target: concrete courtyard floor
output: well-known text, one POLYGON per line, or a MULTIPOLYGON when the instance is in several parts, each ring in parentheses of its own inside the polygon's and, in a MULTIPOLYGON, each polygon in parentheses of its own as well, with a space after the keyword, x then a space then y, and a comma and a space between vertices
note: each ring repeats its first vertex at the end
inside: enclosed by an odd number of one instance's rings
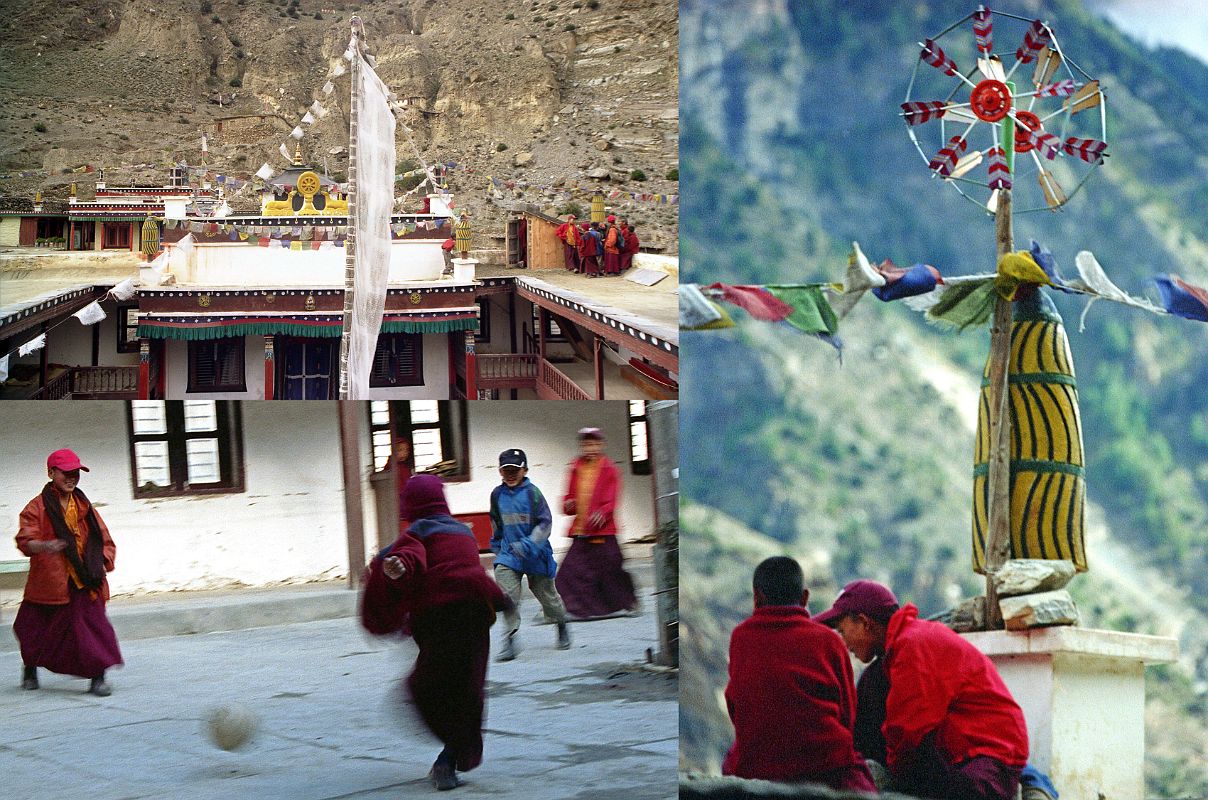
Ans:
MULTIPOLYGON (((436 794, 425 775, 440 747, 403 708, 401 685, 416 652, 410 640, 369 637, 350 614, 356 594, 348 590, 284 591, 278 599, 286 620, 305 618, 310 604, 315 620, 186 635, 158 635, 166 630, 203 630, 231 625, 262 625, 274 615, 272 593, 252 592, 253 611, 242 610, 238 595, 110 605, 126 665, 110 672, 111 698, 88 696, 84 680, 40 671, 41 688, 35 692, 18 689, 20 661, 9 630, 4 630, 0 676, 0 795, 11 800, 69 796, 103 800, 146 798, 284 798, 310 800, 409 798, 436 794), (260 717, 256 737, 239 751, 225 752, 208 741, 203 722, 209 710, 224 704, 240 704, 260 717)), ((466 784, 444 797, 582 800, 663 800, 677 796, 678 707, 676 674, 642 667, 647 648, 658 648, 654 613, 571 624, 573 646, 568 652, 554 649, 554 627, 531 624, 538 605, 528 596, 522 607, 521 653, 514 662, 490 665, 484 764, 462 777, 466 784)), ((635 571, 642 586, 650 586, 641 569, 635 571)))

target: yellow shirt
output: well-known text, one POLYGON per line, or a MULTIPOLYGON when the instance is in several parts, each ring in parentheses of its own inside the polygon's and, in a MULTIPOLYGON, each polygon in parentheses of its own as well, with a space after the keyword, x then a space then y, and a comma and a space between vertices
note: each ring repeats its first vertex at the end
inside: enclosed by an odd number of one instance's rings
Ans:
POLYGON ((588 526, 589 506, 599 474, 601 463, 598 459, 590 462, 584 461, 580 463, 578 470, 578 479, 576 489, 576 517, 572 527, 572 534, 585 534, 589 532, 588 526))
MULTIPOLYGON (((83 558, 85 542, 81 525, 79 523, 79 509, 77 501, 73 493, 69 498, 67 505, 64 510, 64 518, 67 526, 75 537, 77 551, 82 561, 83 558)), ((77 588, 84 588, 83 584, 70 560, 63 556, 67 561, 67 569, 70 579, 77 588)))

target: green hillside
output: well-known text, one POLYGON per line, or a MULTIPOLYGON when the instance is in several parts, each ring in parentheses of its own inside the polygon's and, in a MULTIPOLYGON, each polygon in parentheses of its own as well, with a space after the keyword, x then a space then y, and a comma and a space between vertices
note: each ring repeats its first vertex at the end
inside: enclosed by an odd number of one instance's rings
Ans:
MULTIPOLYGON (((685 664, 707 676, 682 702, 682 756, 686 768, 714 768, 729 735, 716 692, 725 682, 725 636, 750 607, 745 583, 760 552, 789 552, 804 562, 820 608, 846 580, 878 576, 930 614, 980 589, 969 567, 969 507, 973 440, 961 387, 977 385, 989 332, 946 335, 900 304, 884 305, 869 296, 840 327, 846 345, 841 365, 832 349, 782 326, 752 323, 730 332, 685 333, 683 435, 685 522, 685 664)), ((853 239, 875 260, 925 261, 950 274, 989 271, 994 255, 992 219, 929 176, 897 115, 920 39, 942 29, 974 6, 911 3, 763 2, 756 13, 725 2, 681 2, 681 80, 684 280, 747 283, 838 280, 853 239)), ((1161 797, 1208 795, 1208 569, 1208 406, 1201 389, 1208 381, 1208 325, 1099 303, 1077 332, 1084 301, 1060 297, 1078 373, 1092 510, 1091 573, 1073 584, 1086 624, 1180 636, 1185 658, 1177 668, 1150 671, 1149 791, 1161 797)), ((1029 2, 1001 10, 1047 19, 1083 69, 1101 80, 1109 96, 1111 158, 1062 212, 1022 215, 1014 221, 1017 248, 1035 238, 1051 249, 1068 276, 1078 250, 1091 249, 1116 283, 1130 293, 1154 296, 1150 276, 1174 271, 1192 283, 1208 285, 1208 222, 1198 201, 1207 190, 1208 67, 1173 51, 1146 52, 1072 2, 1029 2)))

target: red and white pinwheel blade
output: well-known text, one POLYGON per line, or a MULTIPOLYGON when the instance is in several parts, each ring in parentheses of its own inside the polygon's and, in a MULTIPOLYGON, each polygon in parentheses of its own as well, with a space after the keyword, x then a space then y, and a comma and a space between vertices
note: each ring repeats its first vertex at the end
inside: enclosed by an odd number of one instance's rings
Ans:
POLYGON ((1004 149, 997 145, 987 151, 988 163, 988 187, 993 190, 1012 189, 1012 178, 1008 169, 1004 149))
POLYGON ((992 25, 991 10, 984 5, 979 5, 978 9, 973 15, 973 28, 979 59, 989 56, 992 52, 992 25))
POLYGON ((1025 35, 1023 42, 1015 54, 1017 61, 1023 64, 1031 63, 1036 58, 1040 51, 1050 43, 1051 36, 1046 25, 1039 20, 1034 20, 1025 35))
POLYGON ((955 76, 959 71, 955 62, 931 39, 926 39, 920 54, 920 59, 942 71, 949 76, 955 76))
POLYGON ((944 116, 947 111, 945 101, 915 101, 901 104, 902 114, 908 126, 915 126, 944 116))
POLYGON ((962 135, 954 135, 929 163, 929 168, 934 172, 946 178, 952 174, 958 160, 967 148, 967 141, 962 135))
POLYGON ((1107 144, 1098 140, 1086 138, 1068 137, 1061 148, 1068 154, 1077 157, 1090 164, 1101 164, 1106 154, 1107 144))

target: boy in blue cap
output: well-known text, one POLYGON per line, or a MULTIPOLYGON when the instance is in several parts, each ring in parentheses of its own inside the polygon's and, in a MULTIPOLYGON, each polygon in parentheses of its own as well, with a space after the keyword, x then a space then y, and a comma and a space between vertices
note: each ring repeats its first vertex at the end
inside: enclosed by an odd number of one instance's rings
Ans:
POLYGON ((494 569, 496 581, 514 603, 514 608, 505 612, 505 635, 497 660, 509 661, 514 659, 518 651, 517 634, 520 623, 519 607, 523 578, 527 576, 530 590, 541 604, 545 617, 557 624, 557 649, 568 649, 570 645, 566 611, 554 583, 556 567, 549 539, 552 527, 552 513, 540 490, 527 477, 527 458, 525 452, 514 448, 503 451, 498 459, 502 483, 491 492, 490 513, 493 529, 490 545, 496 555, 494 569))

